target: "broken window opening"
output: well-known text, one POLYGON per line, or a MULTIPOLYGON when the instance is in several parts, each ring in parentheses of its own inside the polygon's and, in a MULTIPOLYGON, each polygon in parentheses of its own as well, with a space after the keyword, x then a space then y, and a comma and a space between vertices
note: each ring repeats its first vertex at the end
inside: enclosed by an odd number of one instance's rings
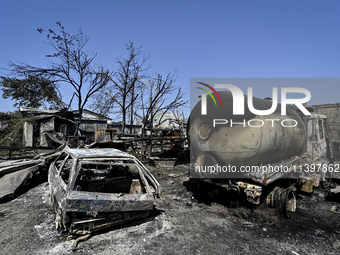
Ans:
POLYGON ((311 119, 308 121, 307 128, 307 137, 309 141, 314 141, 315 139, 314 128, 314 124, 313 119, 311 119))
POLYGON ((323 125, 323 121, 321 120, 320 119, 318 124, 319 126, 319 131, 320 139, 324 139, 324 134, 323 125))
POLYGON ((60 172, 60 171, 62 168, 65 162, 65 160, 68 156, 68 154, 64 152, 65 153, 60 154, 57 158, 55 162, 55 167, 58 172, 60 172))
POLYGON ((97 161, 82 161, 80 164, 80 168, 74 188, 73 190, 90 192, 109 193, 141 194, 146 192, 146 188, 141 184, 143 183, 139 175, 138 170, 136 165, 131 164, 117 163, 112 161, 97 161))
POLYGON ((66 184, 70 183, 69 182, 70 174, 73 163, 73 159, 69 157, 68 157, 63 165, 61 172, 60 170, 60 175, 62 179, 65 183, 66 184))
POLYGON ((57 174, 59 174, 61 178, 64 182, 66 184, 68 184, 70 175, 71 167, 72 167, 73 159, 69 157, 70 156, 66 153, 61 153, 57 158, 55 162, 54 168, 57 174))

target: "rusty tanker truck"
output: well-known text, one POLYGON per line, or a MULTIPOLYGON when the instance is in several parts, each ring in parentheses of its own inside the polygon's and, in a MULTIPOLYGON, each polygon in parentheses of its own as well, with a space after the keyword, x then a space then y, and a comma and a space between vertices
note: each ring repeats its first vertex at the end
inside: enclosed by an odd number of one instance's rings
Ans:
MULTIPOLYGON (((223 106, 217 105, 210 97, 206 98, 206 106, 209 114, 202 115, 202 106, 200 100, 191 111, 188 132, 192 163, 191 176, 195 181, 207 182, 238 193, 245 197, 248 202, 257 205, 264 201, 271 207, 279 207, 283 214, 289 216, 288 212, 294 212, 296 208, 296 191, 311 193, 314 187, 327 186, 327 176, 334 171, 339 171, 339 166, 333 163, 333 153, 326 115, 316 114, 310 109, 311 115, 301 117, 294 109, 288 106, 285 115, 281 115, 281 105, 277 104, 276 110, 268 115, 257 115, 252 113, 244 103, 244 115, 233 115, 233 94, 229 91, 219 91, 218 93, 223 106)), ((262 110, 271 109, 272 101, 253 98, 252 102, 255 109, 262 110)), ((248 96, 244 95, 245 103, 248 96)))

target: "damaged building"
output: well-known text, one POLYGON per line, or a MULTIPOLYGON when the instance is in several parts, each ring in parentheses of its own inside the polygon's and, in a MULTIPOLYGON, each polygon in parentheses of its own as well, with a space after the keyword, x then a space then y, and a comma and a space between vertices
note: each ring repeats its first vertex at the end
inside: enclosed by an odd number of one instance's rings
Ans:
POLYGON ((23 128, 23 138, 25 147, 40 147, 53 148, 60 145, 66 141, 75 140, 80 143, 90 143, 94 141, 95 137, 95 130, 106 129, 111 120, 107 117, 85 109, 83 111, 82 118, 79 127, 80 137, 79 135, 75 137, 76 125, 76 121, 78 120, 79 112, 78 110, 73 111, 63 110, 44 110, 20 107, 20 112, 25 116, 32 115, 32 121, 25 121, 23 128))

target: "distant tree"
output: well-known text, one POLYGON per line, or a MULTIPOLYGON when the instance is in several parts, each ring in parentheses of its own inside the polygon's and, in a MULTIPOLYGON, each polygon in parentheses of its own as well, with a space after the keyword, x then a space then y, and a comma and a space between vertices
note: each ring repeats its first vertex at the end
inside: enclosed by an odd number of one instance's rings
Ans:
POLYGON ((80 29, 74 36, 66 31, 59 21, 57 24, 60 32, 56 32, 51 29, 47 31, 41 29, 37 29, 39 33, 47 33, 48 44, 54 49, 53 53, 45 56, 52 60, 46 68, 32 66, 27 64, 10 62, 11 73, 16 76, 26 77, 28 75, 37 78, 43 77, 54 83, 58 83, 71 85, 75 91, 74 93, 78 100, 79 117, 76 123, 76 128, 75 135, 78 135, 79 124, 81 120, 83 109, 91 97, 109 82, 110 78, 110 71, 101 66, 97 66, 93 62, 97 54, 93 53, 87 53, 84 49, 89 39, 80 29))
POLYGON ((9 98, 16 101, 14 104, 14 107, 21 106, 36 108, 38 108, 42 106, 47 107, 48 104, 50 109, 60 109, 65 107, 65 105, 62 101, 60 92, 56 83, 47 79, 43 77, 36 77, 28 75, 26 78, 22 79, 3 77, 0 78, 0 85, 2 88, 2 95, 5 99, 9 98))
POLYGON ((127 58, 121 57, 116 60, 118 66, 116 71, 112 78, 112 82, 103 88, 102 93, 96 95, 95 103, 92 106, 93 109, 103 114, 111 112, 116 114, 121 114, 122 118, 122 131, 125 132, 125 128, 127 124, 130 124, 130 134, 132 131, 132 125, 134 124, 134 120, 136 109, 137 100, 140 96, 139 89, 140 89, 138 79, 142 77, 147 68, 145 64, 148 58, 146 57, 142 57, 141 47, 135 47, 133 42, 131 41, 125 45, 128 53, 127 58), (111 111, 117 107, 119 111, 111 111))
POLYGON ((154 78, 151 78, 147 84, 144 84, 144 89, 142 93, 141 104, 142 102, 142 115, 138 115, 142 120, 143 124, 142 131, 142 136, 145 136, 146 128, 148 125, 152 129, 153 126, 159 125, 165 121, 163 118, 166 113, 175 110, 185 105, 189 102, 184 99, 184 95, 180 87, 175 86, 175 82, 177 77, 176 72, 172 73, 168 73, 165 78, 160 74, 156 74, 154 78), (155 116, 158 116, 156 120, 155 121, 155 116))
POLYGON ((29 121, 33 119, 28 117, 23 117, 20 111, 16 111, 14 112, 0 113, 0 117, 2 121, 0 128, 0 146, 11 147, 23 147, 23 126, 26 121, 29 121))

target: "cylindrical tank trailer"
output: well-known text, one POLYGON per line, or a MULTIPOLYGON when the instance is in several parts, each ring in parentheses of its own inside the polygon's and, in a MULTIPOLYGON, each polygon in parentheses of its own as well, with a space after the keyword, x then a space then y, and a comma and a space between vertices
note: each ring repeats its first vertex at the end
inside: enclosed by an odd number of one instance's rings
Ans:
MULTIPOLYGON (((301 168, 307 163, 319 158, 325 159, 330 142, 329 136, 325 130, 327 130, 326 116, 316 114, 303 119, 290 107, 286 107, 286 115, 281 114, 281 105, 277 104, 276 110, 268 115, 253 114, 246 103, 248 98, 244 95, 244 114, 234 114, 233 94, 229 91, 219 91, 221 105, 217 104, 209 97, 204 98, 205 105, 200 100, 192 109, 189 120, 188 135, 190 142, 191 157, 194 161, 194 171, 191 171, 191 177, 203 179, 229 189, 244 193, 248 201, 258 205, 265 195, 267 204, 272 207, 280 207, 282 212, 287 216, 289 211, 295 211, 296 203, 294 191, 302 183, 309 178, 299 174, 295 175, 296 184, 280 188, 273 185, 263 193, 263 187, 275 182, 291 173, 295 166, 301 168), (212 174, 206 171, 209 167, 199 168, 203 166, 210 166, 214 171, 217 166, 226 166, 238 169, 245 167, 254 167, 260 169, 258 173, 250 172, 238 172, 235 176, 230 172, 226 175, 212 174), (287 174, 283 172, 278 173, 274 171, 270 173, 264 171, 264 167, 271 165, 284 166, 289 170, 287 174), (198 175, 196 171, 198 166, 198 175)), ((252 97, 253 108, 257 110, 266 110, 271 109, 273 102, 252 97)))
MULTIPOLYGON (((267 164, 281 161, 301 153, 305 139, 305 129, 303 121, 295 111, 288 106, 286 116, 281 116, 281 105, 278 104, 276 111, 269 115, 260 116, 251 113, 246 103, 244 115, 233 115, 233 98, 231 92, 222 90, 219 94, 224 106, 219 105, 215 106, 213 100, 207 100, 207 107, 208 111, 206 115, 201 115, 201 102, 198 102, 190 114, 190 125, 189 129, 190 147, 191 152, 194 158, 198 159, 202 154, 210 157, 219 164, 229 164, 237 167, 251 165, 267 164)), ((253 97, 253 105, 255 109, 262 110, 271 109, 272 102, 253 97)), ((245 96, 245 102, 247 102, 247 96, 245 96)))

